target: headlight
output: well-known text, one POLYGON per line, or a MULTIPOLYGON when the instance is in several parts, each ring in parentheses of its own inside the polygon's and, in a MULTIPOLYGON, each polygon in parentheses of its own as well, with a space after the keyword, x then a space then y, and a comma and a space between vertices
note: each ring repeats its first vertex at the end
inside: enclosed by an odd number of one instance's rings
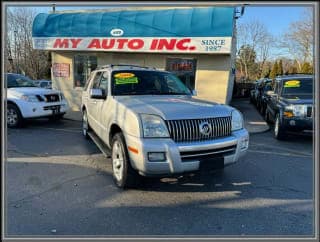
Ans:
POLYGON ((39 102, 38 98, 34 95, 22 95, 20 98, 26 101, 31 102, 39 102))
POLYGON ((239 130, 243 128, 243 120, 242 115, 239 111, 235 110, 233 110, 232 113, 232 131, 234 131, 239 130))
POLYGON ((143 132, 143 137, 148 138, 170 137, 166 126, 164 120, 160 117, 155 115, 141 114, 140 117, 141 117, 143 132))
POLYGON ((307 106, 305 105, 290 105, 286 107, 284 112, 284 116, 288 117, 297 116, 304 116, 307 112, 307 106))

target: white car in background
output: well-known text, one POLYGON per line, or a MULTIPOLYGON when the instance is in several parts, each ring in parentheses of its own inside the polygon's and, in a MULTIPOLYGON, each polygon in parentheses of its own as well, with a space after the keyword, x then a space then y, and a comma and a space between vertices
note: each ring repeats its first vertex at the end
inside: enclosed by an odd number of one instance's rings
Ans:
POLYGON ((68 109, 68 105, 63 95, 60 91, 50 89, 40 88, 35 85, 32 80, 25 76, 20 74, 6 73, 5 76, 5 80, 7 84, 7 95, 6 99, 7 103, 7 123, 8 127, 12 128, 19 127, 23 124, 25 119, 39 118, 46 117, 57 119, 61 119, 68 109))

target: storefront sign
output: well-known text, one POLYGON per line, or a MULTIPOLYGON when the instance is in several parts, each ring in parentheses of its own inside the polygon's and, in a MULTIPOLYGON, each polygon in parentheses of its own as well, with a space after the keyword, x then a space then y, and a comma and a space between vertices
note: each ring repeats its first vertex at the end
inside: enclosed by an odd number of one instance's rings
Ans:
POLYGON ((53 66, 53 76, 56 77, 69 77, 70 75, 70 65, 65 63, 54 63, 53 66))
MULTIPOLYGON (((137 52, 157 52, 166 53, 170 52, 177 53, 205 53, 209 54, 214 53, 231 53, 231 43, 232 37, 194 37, 190 38, 186 37, 182 38, 176 38, 172 37, 164 38, 149 37, 139 38, 125 38, 121 37, 117 38, 77 38, 35 37, 33 39, 33 49, 58 50, 73 50, 80 51, 85 50, 98 51, 102 51, 137 52)), ((114 34, 120 34, 118 29, 114 34)))

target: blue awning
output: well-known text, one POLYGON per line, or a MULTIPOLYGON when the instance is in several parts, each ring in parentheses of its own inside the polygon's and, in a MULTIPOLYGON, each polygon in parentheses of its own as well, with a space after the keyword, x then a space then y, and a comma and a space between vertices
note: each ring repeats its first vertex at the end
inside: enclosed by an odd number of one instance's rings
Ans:
POLYGON ((123 33, 122 37, 220 37, 231 37, 233 33, 234 7, 196 7, 198 8, 177 9, 145 10, 105 12, 69 13, 56 13, 48 14, 42 13, 37 15, 33 23, 32 37, 41 37, 112 37, 110 32, 114 29, 121 29, 123 33))

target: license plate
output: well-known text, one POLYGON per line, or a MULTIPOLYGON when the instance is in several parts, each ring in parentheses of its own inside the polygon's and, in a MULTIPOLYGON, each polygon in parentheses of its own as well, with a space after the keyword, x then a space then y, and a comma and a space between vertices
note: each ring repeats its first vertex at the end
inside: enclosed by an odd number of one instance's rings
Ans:
POLYGON ((52 110, 52 114, 55 115, 60 113, 60 107, 54 107, 52 110))
POLYGON ((209 158, 200 160, 200 169, 203 170, 220 169, 222 169, 224 166, 224 158, 220 157, 216 157, 218 158, 209 158))

